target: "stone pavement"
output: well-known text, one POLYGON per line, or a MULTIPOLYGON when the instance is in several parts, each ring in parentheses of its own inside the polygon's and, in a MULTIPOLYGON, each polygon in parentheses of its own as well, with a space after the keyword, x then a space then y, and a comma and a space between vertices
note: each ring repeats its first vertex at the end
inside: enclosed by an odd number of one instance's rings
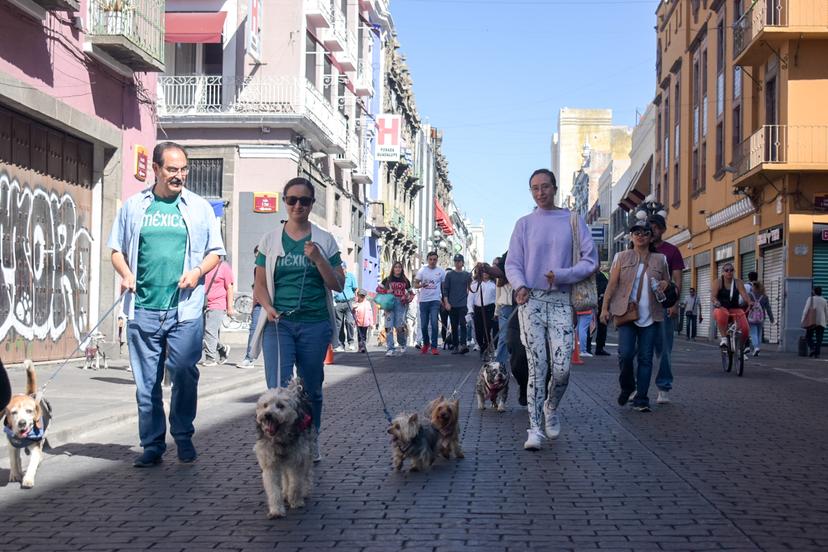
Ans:
MULTIPOLYGON (((322 437, 323 461, 317 465, 314 492, 306 507, 276 521, 266 520, 260 476, 253 453, 253 404, 262 387, 260 381, 203 401, 195 441, 201 456, 193 466, 176 464, 173 450, 159 469, 137 470, 130 467, 136 437, 134 423, 112 428, 56 449, 42 466, 36 489, 25 493, 15 485, 0 486, 0 550, 326 550, 381 551, 404 550, 828 550, 828 422, 825 415, 828 364, 769 351, 749 361, 743 378, 722 372, 716 347, 676 340, 675 386, 672 404, 657 406, 647 415, 617 406, 617 360, 613 357, 592 358, 575 368, 561 409, 563 433, 536 454, 522 450, 527 418, 512 389, 507 413, 473 410, 473 377, 461 388, 464 460, 439 461, 429 474, 392 472, 386 426, 364 354, 338 354, 336 365, 328 367, 322 437)), ((378 350, 372 356, 391 412, 419 409, 438 393, 449 394, 478 362, 473 356, 421 356, 412 350, 403 358, 385 359, 378 350)), ((2 464, 0 482, 8 475, 2 464)))

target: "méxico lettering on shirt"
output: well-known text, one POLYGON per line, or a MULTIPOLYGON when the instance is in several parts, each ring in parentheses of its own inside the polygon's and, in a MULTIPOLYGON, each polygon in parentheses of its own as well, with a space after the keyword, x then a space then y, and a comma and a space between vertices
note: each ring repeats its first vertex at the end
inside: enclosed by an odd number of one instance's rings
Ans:
POLYGON ((177 227, 182 228, 186 228, 183 218, 179 213, 161 213, 158 212, 150 214, 145 214, 143 218, 143 227, 168 228, 173 228, 177 227))

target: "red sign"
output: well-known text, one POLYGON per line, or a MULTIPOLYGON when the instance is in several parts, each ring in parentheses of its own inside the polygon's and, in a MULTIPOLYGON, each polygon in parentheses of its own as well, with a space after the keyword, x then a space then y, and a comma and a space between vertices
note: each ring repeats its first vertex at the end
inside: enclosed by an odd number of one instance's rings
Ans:
POLYGON ((823 230, 822 233, 822 240, 824 241, 828 241, 828 230, 823 230))
POLYGON ((379 161, 399 161, 401 150, 401 115, 382 114, 377 116, 376 122, 377 132, 375 159, 379 161))
POLYGON ((815 210, 823 212, 828 212, 828 195, 816 195, 814 202, 815 206, 815 210))
POLYGON ((254 193, 254 202, 253 211, 256 213, 276 213, 278 210, 278 194, 266 193, 254 193))
POLYGON ((142 182, 146 181, 148 166, 148 156, 146 150, 143 146, 137 145, 135 147, 135 166, 134 175, 136 179, 142 182))

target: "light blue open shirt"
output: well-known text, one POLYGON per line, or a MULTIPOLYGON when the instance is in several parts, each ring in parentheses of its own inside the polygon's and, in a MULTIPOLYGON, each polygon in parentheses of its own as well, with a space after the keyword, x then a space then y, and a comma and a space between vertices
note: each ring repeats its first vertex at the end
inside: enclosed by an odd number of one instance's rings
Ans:
MULTIPOLYGON (((187 228, 187 241, 183 272, 191 271, 202 262, 207 255, 211 253, 221 256, 226 255, 217 217, 210 203, 184 187, 178 207, 187 228)), ((108 240, 108 246, 113 250, 125 254, 128 265, 132 273, 137 276, 139 241, 145 213, 154 200, 153 188, 150 187, 130 197, 119 210, 108 240)), ((203 275, 196 288, 180 290, 177 312, 179 320, 191 320, 201 317, 204 300, 204 280, 203 275)), ((124 311, 130 320, 134 320, 134 293, 127 293, 124 299, 124 311)))

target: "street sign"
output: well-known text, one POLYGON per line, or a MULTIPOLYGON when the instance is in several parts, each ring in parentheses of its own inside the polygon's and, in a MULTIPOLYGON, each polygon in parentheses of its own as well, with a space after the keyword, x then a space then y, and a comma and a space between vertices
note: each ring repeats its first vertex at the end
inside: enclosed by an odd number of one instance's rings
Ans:
POLYGON ((399 161, 401 152, 401 115, 381 114, 376 118, 377 131, 375 157, 376 161, 399 161))
POLYGON ((590 228, 592 237, 594 242, 602 245, 605 241, 605 228, 602 224, 601 226, 593 226, 590 228))

